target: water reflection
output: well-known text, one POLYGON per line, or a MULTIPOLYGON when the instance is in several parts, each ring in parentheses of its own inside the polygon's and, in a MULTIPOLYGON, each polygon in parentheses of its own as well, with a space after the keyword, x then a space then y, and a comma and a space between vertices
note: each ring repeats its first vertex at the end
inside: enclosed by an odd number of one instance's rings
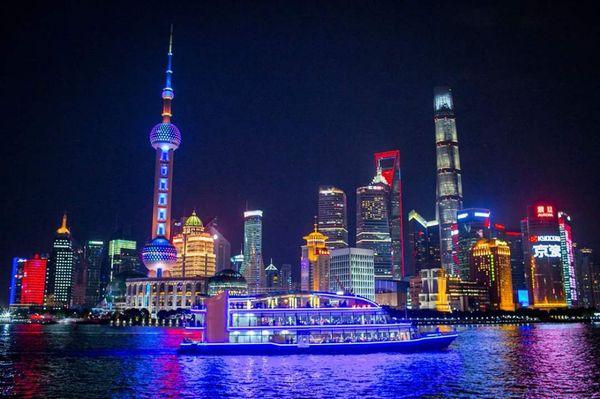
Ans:
POLYGON ((68 397, 144 397, 148 398, 201 397, 269 398, 290 397, 450 397, 486 396, 491 397, 589 397, 600 390, 600 329, 582 325, 489 326, 463 328, 458 339, 448 351, 441 353, 348 355, 344 356, 228 357, 177 356, 175 350, 187 332, 182 330, 137 327, 113 328, 102 326, 64 326, 15 325, 0 327, 0 396, 63 398, 68 397))

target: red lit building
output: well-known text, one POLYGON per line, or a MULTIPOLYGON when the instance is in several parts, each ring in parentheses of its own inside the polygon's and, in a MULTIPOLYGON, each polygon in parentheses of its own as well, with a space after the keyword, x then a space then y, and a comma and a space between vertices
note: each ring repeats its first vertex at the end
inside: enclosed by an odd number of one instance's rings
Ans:
POLYGON ((28 259, 25 263, 22 284, 21 304, 41 305, 40 306, 44 304, 44 296, 47 261, 47 259, 41 258, 39 254, 36 254, 32 259, 28 259))
POLYGON ((399 150, 390 150, 392 151, 379 152, 374 154, 375 164, 376 169, 380 168, 382 175, 390 188, 389 192, 390 194, 388 209, 390 234, 392 251, 392 265, 391 276, 395 279, 402 278, 406 276, 404 257, 403 215, 402 190, 400 160, 400 154, 399 150))

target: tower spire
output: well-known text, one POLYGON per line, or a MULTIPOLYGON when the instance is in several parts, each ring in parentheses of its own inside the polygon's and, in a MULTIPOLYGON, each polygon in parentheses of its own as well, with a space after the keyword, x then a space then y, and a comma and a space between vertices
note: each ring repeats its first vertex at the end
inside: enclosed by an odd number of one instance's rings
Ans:
POLYGON ((170 34, 169 41, 168 54, 165 85, 162 92, 163 104, 163 110, 162 112, 163 122, 166 123, 170 122, 170 118, 172 117, 171 106, 171 102, 174 97, 174 92, 172 86, 172 76, 173 72, 172 67, 173 45, 173 25, 171 24, 170 34))
POLYGON ((58 234, 70 234, 70 232, 67 226, 67 215, 66 211, 65 211, 62 218, 62 222, 61 225, 57 231, 58 234))

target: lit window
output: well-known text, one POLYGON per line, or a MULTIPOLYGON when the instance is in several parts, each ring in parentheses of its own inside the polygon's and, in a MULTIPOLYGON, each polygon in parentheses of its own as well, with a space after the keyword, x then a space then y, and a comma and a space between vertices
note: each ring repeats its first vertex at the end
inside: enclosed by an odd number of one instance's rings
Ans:
POLYGON ((160 179, 159 186, 159 190, 164 191, 168 190, 167 189, 167 179, 160 179))
POLYGON ((158 203, 160 205, 166 205, 167 203, 167 195, 165 194, 159 194, 158 203))
POLYGON ((168 161, 169 159, 169 155, 168 150, 166 151, 163 150, 161 153, 161 161, 168 161))
POLYGON ((166 210, 162 208, 158 209, 158 220, 162 220, 161 221, 166 219, 166 210))
POLYGON ((168 168, 167 165, 161 165, 160 172, 162 176, 166 176, 168 172, 168 168))

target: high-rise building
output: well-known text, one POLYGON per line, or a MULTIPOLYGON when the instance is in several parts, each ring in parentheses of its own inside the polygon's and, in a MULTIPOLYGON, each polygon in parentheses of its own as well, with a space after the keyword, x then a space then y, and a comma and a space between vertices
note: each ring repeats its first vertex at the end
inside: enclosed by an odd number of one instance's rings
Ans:
POLYGON ((326 244, 327 237, 318 231, 318 224, 314 223, 314 231, 302 238, 306 241, 306 245, 302 247, 301 274, 301 284, 302 290, 315 291, 328 291, 330 283, 330 251, 326 244), (308 268, 305 267, 308 263, 308 268))
POLYGON ((216 271, 216 256, 214 252, 214 239, 212 235, 206 231, 201 220, 194 211, 184 224, 182 233, 173 238, 173 244, 177 251, 177 262, 170 272, 173 277, 210 277, 215 275, 216 271))
POLYGON ((437 205, 437 219, 439 223, 441 260, 442 266, 446 272, 453 276, 459 274, 458 250, 457 213, 462 207, 462 192, 461 171, 458 144, 458 140, 452 95, 450 87, 435 87, 434 92, 434 111, 437 169, 436 199, 437 205))
POLYGON ((491 307, 495 310, 515 311, 512 283, 510 255, 510 248, 506 242, 496 239, 492 239, 482 238, 474 244, 471 250, 471 280, 476 282, 486 287, 489 293, 491 307))
POLYGON ((571 223, 571 219, 569 215, 564 212, 558 211, 558 218, 560 237, 561 253, 561 257, 563 268, 563 283, 567 305, 567 306, 572 307, 578 305, 577 286, 574 262, 573 241, 571 223))
POLYGON ((40 306, 44 305, 44 296, 46 280, 47 259, 43 258, 38 254, 35 254, 33 258, 26 261, 24 265, 23 274, 21 300, 20 304, 26 304, 40 306))
POLYGON ((441 266, 439 246, 440 242, 439 237, 439 229, 437 220, 428 221, 414 210, 410 210, 408 218, 408 253, 406 265, 406 276, 418 276, 421 269, 427 269, 440 268, 441 266))
POLYGON ((593 258, 593 250, 589 248, 580 247, 575 247, 575 262, 577 279, 578 281, 577 286, 579 302, 579 306, 587 308, 593 308, 600 309, 600 266, 593 258))
POLYGON ((217 228, 216 221, 214 220, 209 222, 205 228, 205 229, 212 237, 214 241, 214 248, 216 267, 217 272, 231 268, 231 245, 229 241, 225 238, 217 228))
POLYGON ((243 250, 241 250, 239 254, 231 257, 231 261, 232 269, 238 272, 243 275, 244 275, 244 257, 243 250))
POLYGON ((279 271, 279 289, 282 291, 291 291, 295 288, 293 286, 292 273, 292 268, 291 264, 281 264, 279 271))
POLYGON ((268 292, 275 291, 279 291, 279 271, 273 263, 272 258, 270 264, 265 268, 266 290, 268 292))
POLYGON ((263 212, 259 210, 244 211, 244 255, 243 274, 248 284, 248 293, 253 294, 260 293, 265 286, 265 279, 264 266, 262 254, 262 220, 263 212))
POLYGON ((392 253, 389 223, 389 187, 379 167, 377 173, 371 184, 357 189, 356 236, 356 247, 363 249, 373 250, 374 256, 375 279, 387 279, 394 278, 392 263, 392 253))
POLYGON ((493 226, 493 238, 497 238, 506 242, 510 249, 511 263, 511 274, 513 289, 513 300, 520 308, 528 305, 519 299, 519 293, 523 294, 527 292, 527 285, 525 281, 525 277, 522 236, 521 231, 513 230, 509 230, 502 224, 495 223, 493 226))
POLYGON ((70 231, 67 226, 67 215, 63 214, 62 223, 56 232, 56 236, 53 242, 51 255, 46 272, 45 305, 52 307, 67 307, 71 306, 73 283, 73 275, 75 264, 75 254, 70 231))
POLYGON ((529 293, 529 305, 535 308, 558 308, 567 306, 563 281, 563 268, 561 256, 561 240, 558 219, 558 215, 554 206, 546 203, 540 203, 527 208, 527 217, 522 223, 523 249, 525 264, 525 275, 529 293))
POLYGON ((373 251, 369 249, 351 248, 344 248, 331 251, 330 270, 330 287, 329 291, 334 292, 342 291, 352 293, 373 300, 375 299, 374 262, 374 255, 373 251))
POLYGON ((12 261, 11 280, 9 291, 9 305, 21 304, 22 292, 22 282, 24 274, 24 269, 27 259, 19 257, 14 257, 12 261))
POLYGON ((139 271, 139 265, 137 261, 138 258, 137 253, 137 242, 135 241, 123 239, 114 239, 109 241, 108 250, 109 277, 109 281, 113 280, 114 276, 122 273, 126 271, 139 271))
POLYGON ((318 219, 319 229, 324 235, 328 237, 326 244, 329 249, 345 248, 348 247, 347 209, 346 194, 341 189, 331 186, 320 186, 318 197, 318 219))
POLYGON ((105 286, 103 287, 101 275, 105 256, 105 245, 104 241, 98 240, 90 240, 85 243, 84 250, 84 259, 86 276, 85 280, 86 284, 85 295, 85 304, 91 306, 96 306, 103 298, 105 286))
POLYGON ((403 205, 400 159, 400 154, 399 150, 388 151, 375 153, 375 169, 380 169, 383 176, 389 187, 389 194, 388 213, 391 242, 392 268, 392 278, 397 279, 406 277, 404 249, 403 205))
POLYGON ((73 283, 71 305, 73 307, 82 307, 86 306, 87 273, 87 265, 85 262, 83 249, 79 247, 74 247, 74 262, 73 275, 72 279, 73 283))
POLYGON ((162 122, 154 126, 151 131, 149 137, 151 145, 156 152, 153 206, 151 239, 142 250, 142 259, 151 277, 159 277, 170 275, 170 271, 177 261, 177 252, 170 240, 171 220, 171 211, 174 151, 179 148, 181 141, 181 134, 179 130, 171 121, 172 114, 171 103, 174 97, 174 92, 171 82, 173 72, 172 67, 172 45, 173 33, 171 28, 171 34, 169 42, 168 61, 166 72, 166 82, 162 92, 163 107, 162 112, 162 122))
POLYGON ((470 275, 470 261, 471 251, 474 244, 483 238, 491 238, 490 219, 490 213, 489 209, 471 208, 460 210, 457 214, 458 244, 458 256, 459 266, 458 270, 460 279, 468 280, 470 275))

